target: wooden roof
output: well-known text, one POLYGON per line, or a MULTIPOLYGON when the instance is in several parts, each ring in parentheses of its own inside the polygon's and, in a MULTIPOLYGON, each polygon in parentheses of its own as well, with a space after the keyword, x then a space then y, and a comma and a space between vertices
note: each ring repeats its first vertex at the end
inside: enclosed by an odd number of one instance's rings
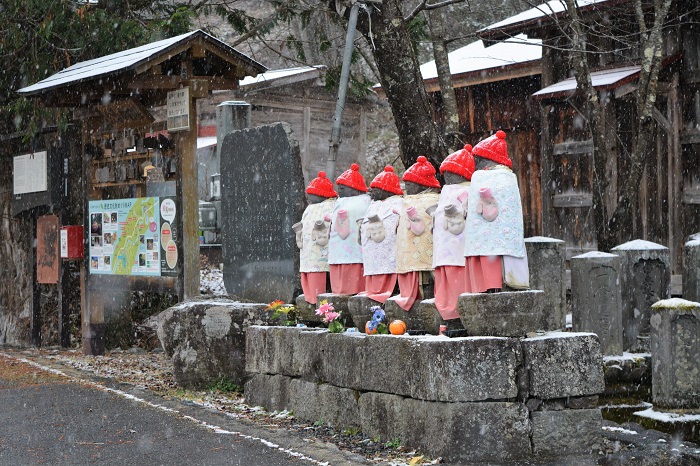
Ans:
POLYGON ((204 94, 213 89, 236 89, 240 79, 267 71, 266 67, 203 31, 199 30, 87 61, 77 63, 37 83, 18 90, 19 94, 41 98, 46 106, 76 107, 101 103, 122 97, 138 98, 142 103, 151 103, 163 99, 166 92, 186 85, 194 86, 196 92, 204 94))

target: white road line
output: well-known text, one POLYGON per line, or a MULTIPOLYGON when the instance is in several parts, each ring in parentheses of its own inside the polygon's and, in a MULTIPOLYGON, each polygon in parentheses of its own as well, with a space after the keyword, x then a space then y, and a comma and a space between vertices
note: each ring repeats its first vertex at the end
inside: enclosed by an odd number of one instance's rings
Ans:
POLYGON ((230 431, 182 413, 177 410, 155 403, 143 399, 120 390, 107 387, 92 381, 71 376, 59 370, 45 366, 36 362, 23 358, 0 352, 0 356, 10 359, 16 360, 30 365, 39 369, 97 389, 106 392, 115 394, 136 402, 144 404, 150 407, 175 414, 182 418, 192 422, 213 432, 219 434, 236 436, 248 440, 257 441, 270 448, 275 449, 297 459, 300 459, 312 464, 320 466, 330 466, 329 462, 320 462, 301 453, 293 450, 282 447, 274 443, 259 437, 252 436, 235 431, 230 431))

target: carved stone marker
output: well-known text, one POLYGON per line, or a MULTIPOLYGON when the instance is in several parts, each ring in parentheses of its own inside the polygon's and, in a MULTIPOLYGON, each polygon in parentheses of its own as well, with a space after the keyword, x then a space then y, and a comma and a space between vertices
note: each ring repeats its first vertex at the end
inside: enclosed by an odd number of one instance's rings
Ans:
POLYGON ((222 148, 221 167, 224 271, 224 283, 229 294, 259 302, 270 302, 277 299, 290 303, 301 288, 298 270, 298 250, 295 244, 295 234, 291 226, 300 219, 306 204, 298 143, 287 123, 277 124, 235 131, 226 136, 222 148))
POLYGON ((564 329, 566 325, 566 258, 565 241, 557 239, 544 237, 532 237, 525 240, 529 268, 530 288, 543 290, 545 294, 544 298, 545 320, 540 327, 545 330, 555 330, 564 329))
POLYGON ((619 355, 623 353, 622 314, 620 283, 620 258, 613 254, 594 251, 571 258, 572 322, 574 332, 592 332, 598 334, 603 355, 619 355))
POLYGON ((642 240, 634 240, 615 247, 610 251, 621 257, 620 279, 622 306, 623 345, 624 351, 637 352, 649 352, 649 347, 651 305, 660 300, 670 298, 671 292, 670 250, 665 246, 642 240))
POLYGON ((700 409, 700 334, 700 303, 679 299, 666 299, 652 305, 651 326, 652 382, 653 405, 669 409, 700 409))
POLYGON ((696 302, 700 301, 700 238, 694 237, 685 243, 683 251, 683 263, 682 282, 683 298, 687 300, 696 302))

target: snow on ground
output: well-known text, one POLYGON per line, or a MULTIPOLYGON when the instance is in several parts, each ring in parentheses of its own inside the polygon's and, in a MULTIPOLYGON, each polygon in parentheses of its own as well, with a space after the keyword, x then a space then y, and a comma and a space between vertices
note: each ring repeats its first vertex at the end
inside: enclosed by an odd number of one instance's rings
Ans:
POLYGON ((223 272, 221 269, 213 267, 209 267, 200 269, 200 292, 204 295, 209 295, 222 296, 227 295, 223 278, 223 272))

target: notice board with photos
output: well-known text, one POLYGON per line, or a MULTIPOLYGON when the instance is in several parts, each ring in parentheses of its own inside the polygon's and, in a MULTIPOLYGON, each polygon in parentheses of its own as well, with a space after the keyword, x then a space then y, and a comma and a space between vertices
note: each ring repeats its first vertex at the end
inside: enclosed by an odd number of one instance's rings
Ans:
POLYGON ((91 274, 102 275, 152 276, 177 276, 180 262, 176 221, 178 213, 174 197, 145 197, 144 198, 97 200, 89 202, 90 235, 89 246, 89 270, 91 274))

